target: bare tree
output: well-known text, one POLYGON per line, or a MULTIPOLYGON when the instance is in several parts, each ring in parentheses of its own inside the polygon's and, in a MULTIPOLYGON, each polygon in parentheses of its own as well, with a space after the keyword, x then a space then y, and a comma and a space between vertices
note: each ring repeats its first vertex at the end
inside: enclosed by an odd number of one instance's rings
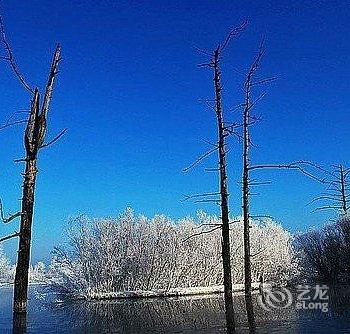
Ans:
POLYGON ((233 39, 244 29, 246 22, 243 22, 241 25, 232 29, 225 40, 217 46, 217 48, 211 53, 205 53, 210 55, 211 59, 209 63, 198 65, 201 67, 208 67, 213 71, 214 91, 214 96, 213 105, 208 104, 215 112, 217 124, 217 130, 218 138, 217 142, 213 144, 214 148, 209 151, 198 158, 189 168, 194 167, 205 158, 215 152, 218 152, 218 164, 219 166, 217 170, 219 174, 219 192, 196 195, 197 202, 215 202, 219 204, 221 208, 221 222, 223 223, 206 232, 211 232, 220 228, 222 239, 222 258, 224 278, 224 293, 226 320, 228 333, 233 333, 235 328, 232 289, 231 256, 230 255, 229 212, 227 174, 227 161, 226 138, 231 132, 232 126, 227 126, 224 120, 223 104, 222 97, 221 68, 221 56, 228 43, 233 39), (212 196, 219 196, 219 198, 213 200, 212 196))
POLYGON ((45 139, 47 130, 47 117, 49 110, 54 84, 58 71, 58 65, 61 58, 61 48, 58 44, 54 53, 46 86, 43 96, 43 102, 40 104, 40 93, 37 87, 33 89, 28 83, 18 68, 17 64, 9 43, 6 37, 2 20, 0 19, 0 25, 2 41, 8 55, 1 58, 8 61, 15 75, 26 90, 31 94, 32 98, 30 110, 28 119, 19 121, 13 123, 17 124, 25 122, 26 126, 24 134, 25 158, 18 160, 25 163, 21 211, 7 218, 4 217, 3 210, 1 204, 1 214, 3 221, 8 222, 17 217, 21 217, 20 227, 20 231, 2 240, 18 236, 19 238, 18 258, 16 268, 14 292, 14 313, 25 313, 27 309, 28 277, 30 258, 31 241, 36 179, 38 170, 37 169, 38 152, 43 148, 49 146, 55 142, 64 134, 65 130, 49 142, 45 143, 45 139))
MULTIPOLYGON (((275 80, 275 78, 271 78, 255 81, 255 74, 259 67, 263 54, 264 46, 262 41, 257 55, 253 61, 248 71, 244 85, 245 99, 243 106, 243 164, 242 187, 242 202, 244 226, 244 255, 245 293, 247 294, 251 294, 251 287, 252 279, 251 275, 250 232, 250 214, 249 207, 250 185, 251 185, 250 178, 250 172, 251 168, 250 163, 250 148, 251 144, 250 131, 250 127, 257 122, 257 118, 251 114, 251 112, 254 106, 265 94, 264 92, 256 101, 252 102, 252 90, 253 86, 269 82, 275 80)), ((258 184, 256 181, 253 185, 258 184)))
POLYGON ((216 112, 218 131, 218 147, 220 187, 222 230, 222 254, 224 277, 224 293, 226 312, 226 319, 229 333, 233 332, 234 328, 234 315, 232 289, 232 275, 231 271, 229 227, 229 214, 227 176, 227 169, 225 139, 226 135, 223 112, 221 90, 222 92, 220 64, 220 57, 222 50, 220 45, 214 52, 212 64, 214 71, 215 102, 216 106, 216 112))
POLYGON ((264 39, 260 45, 259 49, 247 73, 244 86, 245 101, 242 105, 243 109, 243 121, 242 125, 243 131, 243 162, 242 185, 242 203, 244 226, 244 263, 245 285, 245 294, 250 295, 252 291, 251 255, 250 236, 250 222, 251 218, 258 217, 250 215, 250 198, 251 194, 250 190, 252 186, 258 186, 268 184, 271 182, 261 182, 255 179, 251 179, 251 172, 264 169, 292 169, 297 170, 311 178, 323 182, 323 180, 315 176, 306 169, 309 167, 320 169, 317 165, 307 161, 298 161, 286 164, 273 164, 251 165, 250 156, 250 149, 252 145, 250 132, 250 128, 259 121, 259 117, 252 114, 252 110, 256 105, 267 93, 263 91, 254 101, 252 97, 252 91, 254 87, 264 85, 276 80, 276 77, 258 78, 256 73, 260 66, 262 58, 264 54, 264 39))

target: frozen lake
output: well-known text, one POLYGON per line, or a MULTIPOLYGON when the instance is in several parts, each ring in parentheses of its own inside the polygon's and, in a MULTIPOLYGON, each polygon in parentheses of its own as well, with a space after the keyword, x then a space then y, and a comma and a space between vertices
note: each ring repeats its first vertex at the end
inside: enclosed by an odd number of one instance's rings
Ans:
MULTIPOLYGON (((223 301, 220 295, 181 298, 124 300, 114 301, 93 301, 55 302, 55 296, 44 291, 43 287, 33 285, 30 290, 29 308, 26 333, 36 333, 40 334, 53 333, 127 333, 131 334, 156 333, 225 333, 224 320, 223 301)), ((343 288, 329 292, 329 311, 324 313, 320 310, 297 310, 293 307, 268 311, 261 308, 254 295, 255 333, 350 333, 350 290, 343 288)), ((0 292, 0 334, 12 333, 12 287, 1 287, 0 292)), ((237 333, 254 333, 254 327, 249 327, 246 318, 244 296, 235 296, 237 333)), ((24 331, 15 331, 15 333, 24 333, 24 331)))

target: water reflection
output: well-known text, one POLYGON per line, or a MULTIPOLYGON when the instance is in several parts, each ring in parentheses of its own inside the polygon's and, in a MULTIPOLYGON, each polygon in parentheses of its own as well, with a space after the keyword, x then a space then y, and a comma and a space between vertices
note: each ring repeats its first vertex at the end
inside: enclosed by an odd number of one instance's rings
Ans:
MULTIPOLYGON (((97 333, 123 333, 127 334, 156 333, 225 333, 225 322, 224 303, 221 295, 159 299, 149 299, 109 301, 71 301, 57 302, 58 296, 51 294, 44 294, 41 287, 32 287, 30 294, 27 331, 19 326, 23 320, 17 319, 12 330, 12 290, 0 290, 0 334, 35 333, 45 334, 56 333, 64 334, 97 333)), ((286 309, 275 309, 271 311, 264 310, 258 303, 256 293, 250 300, 241 295, 234 297, 235 310, 236 334, 245 333, 331 333, 350 332, 350 303, 349 298, 350 292, 337 289, 329 293, 330 309, 328 313, 324 313, 319 310, 297 310, 293 307, 286 309)))
POLYGON ((135 333, 150 332, 154 332, 155 328, 158 332, 182 331, 190 329, 197 330, 220 327, 225 323, 223 303, 221 298, 194 298, 190 299, 182 298, 170 299, 147 299, 128 301, 100 301, 62 304, 54 310, 56 315, 62 319, 69 326, 76 328, 83 326, 90 329, 91 332, 96 332, 103 327, 104 332, 127 333, 131 332, 135 333), (72 315, 72 309, 74 309, 74 313, 72 315))
MULTIPOLYGON (((128 333, 169 332, 179 332, 188 333, 197 332, 204 333, 225 332, 224 302, 221 295, 211 296, 186 297, 163 299, 147 299, 128 301, 103 301, 95 302, 66 303, 56 306, 53 310, 55 316, 72 328, 79 328, 83 327, 91 333, 99 332, 128 333)), ((288 324, 291 329, 296 322, 296 312, 292 309, 270 313, 262 309, 256 302, 256 296, 246 299, 242 296, 235 296, 235 311, 237 328, 236 333, 256 333, 257 324, 260 329, 265 328, 267 323, 283 321, 288 324)))

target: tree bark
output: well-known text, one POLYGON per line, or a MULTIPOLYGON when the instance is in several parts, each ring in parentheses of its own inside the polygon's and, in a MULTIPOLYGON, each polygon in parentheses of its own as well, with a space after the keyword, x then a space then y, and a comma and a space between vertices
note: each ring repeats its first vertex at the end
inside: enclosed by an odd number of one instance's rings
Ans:
POLYGON ((35 126, 37 122, 39 109, 39 93, 36 89, 32 104, 30 117, 28 121, 25 137, 26 157, 25 161, 26 163, 23 186, 22 209, 19 240, 18 257, 15 276, 14 297, 14 313, 21 313, 26 312, 27 304, 28 277, 30 257, 31 239, 32 224, 33 218, 34 198, 37 170, 36 166, 37 160, 37 151, 34 138, 35 126))
POLYGON ((221 82, 221 74, 219 61, 220 55, 220 51, 218 47, 214 52, 213 62, 214 74, 215 97, 218 132, 218 145, 219 165, 220 187, 221 207, 222 229, 222 253, 224 282, 224 291, 225 309, 227 328, 228 333, 234 333, 235 327, 232 288, 231 259, 230 256, 230 246, 229 223, 228 195, 226 164, 225 135, 225 130, 223 117, 222 98, 221 93, 222 89, 221 82))
POLYGON ((22 208, 23 212, 21 220, 18 254, 17 268, 15 278, 14 301, 14 312, 26 312, 27 297, 28 277, 30 256, 31 238, 34 202, 34 195, 37 171, 36 164, 36 159, 27 161, 23 191, 22 208))
POLYGON ((243 119, 243 165, 242 188, 242 193, 244 230, 244 263, 245 285, 245 294, 250 295, 252 290, 251 267, 250 240, 250 228, 249 197, 249 162, 250 164, 249 155, 249 146, 250 142, 249 133, 249 112, 251 107, 250 100, 250 78, 248 75, 248 79, 246 83, 246 90, 245 105, 243 119))

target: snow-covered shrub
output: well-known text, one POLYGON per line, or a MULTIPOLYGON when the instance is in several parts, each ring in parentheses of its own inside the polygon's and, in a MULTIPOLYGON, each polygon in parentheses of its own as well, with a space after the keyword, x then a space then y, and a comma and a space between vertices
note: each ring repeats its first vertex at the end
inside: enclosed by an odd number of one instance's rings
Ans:
MULTIPOLYGON (((285 285, 295 276, 298 271, 298 265, 295 259, 295 253, 292 244, 293 236, 280 225, 270 219, 266 219, 262 221, 251 221, 250 237, 251 253, 251 259, 252 279, 258 281, 260 275, 263 275, 265 281, 272 282, 278 285, 285 285)), ((239 217, 234 219, 235 223, 231 225, 231 246, 232 276, 235 283, 244 283, 244 259, 243 220, 239 217)))
POLYGON ((261 224, 253 223, 252 226, 251 238, 252 252, 252 268, 257 273, 264 273, 264 277, 267 281, 282 285, 288 283, 298 273, 299 267, 298 263, 295 258, 295 252, 292 244, 293 236, 280 225, 275 223, 270 219, 268 219, 261 224))
MULTIPOLYGON (((222 284, 223 280, 221 258, 221 240, 220 219, 201 212, 196 219, 187 218, 178 221, 174 221, 162 215, 158 215, 150 219, 135 214, 129 209, 117 219, 109 219, 89 220, 81 217, 75 220, 74 227, 69 232, 69 246, 55 249, 53 259, 49 269, 50 284, 63 293, 72 293, 87 297, 97 293, 143 290, 168 289, 178 287, 196 287, 222 284), (213 232, 205 233, 215 228, 213 232)), ((252 268, 255 278, 262 273, 269 280, 286 282, 293 273, 293 250, 291 246, 291 235, 279 225, 269 220, 261 223, 252 221, 251 238, 252 256, 252 268)), ((234 283, 243 283, 243 222, 238 218, 238 222, 231 224, 231 245, 233 279, 234 283)))

